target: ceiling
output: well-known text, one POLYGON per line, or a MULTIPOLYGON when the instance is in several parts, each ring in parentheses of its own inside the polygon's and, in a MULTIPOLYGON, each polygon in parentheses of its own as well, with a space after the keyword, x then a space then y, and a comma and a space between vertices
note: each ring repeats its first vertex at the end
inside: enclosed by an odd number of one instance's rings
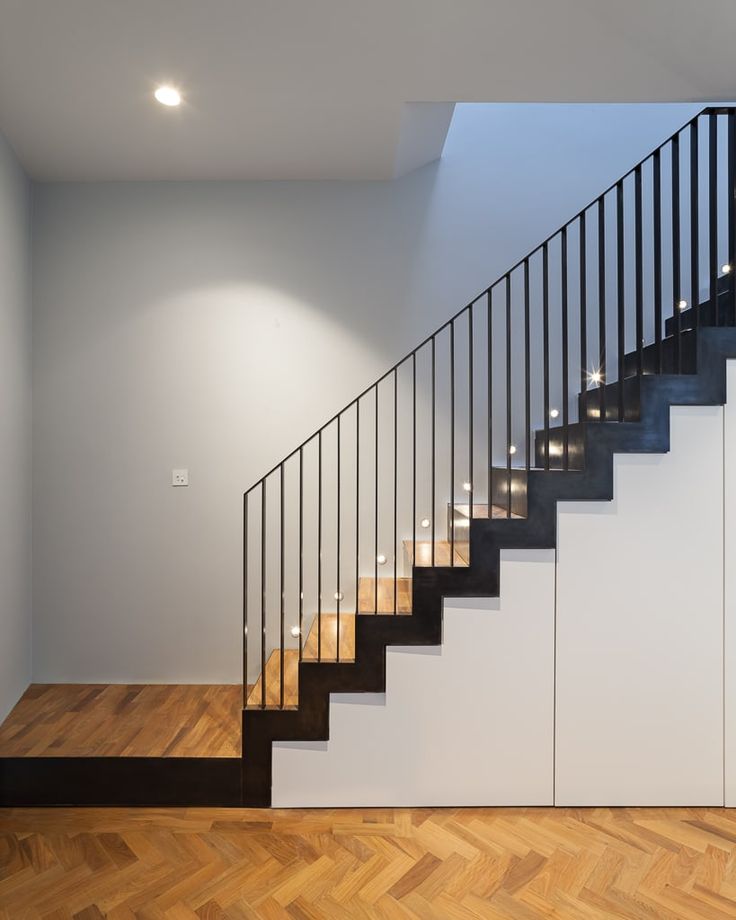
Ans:
POLYGON ((435 159, 440 153, 455 101, 704 101, 736 98, 734 55, 736 3, 729 0, 435 0, 0 0, 0 126, 30 174, 40 180, 202 179, 388 179, 435 159), (152 100, 152 90, 162 81, 180 85, 185 103, 177 109, 165 109, 152 100))

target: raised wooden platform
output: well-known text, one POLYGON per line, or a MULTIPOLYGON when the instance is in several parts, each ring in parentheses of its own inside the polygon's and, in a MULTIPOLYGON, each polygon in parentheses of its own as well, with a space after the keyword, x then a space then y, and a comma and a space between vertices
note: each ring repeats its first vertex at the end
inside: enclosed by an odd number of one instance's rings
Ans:
POLYGON ((102 684, 98 685, 32 684, 0 727, 0 757, 207 757, 218 758, 239 757, 241 752, 242 687, 238 685, 132 685, 102 684))

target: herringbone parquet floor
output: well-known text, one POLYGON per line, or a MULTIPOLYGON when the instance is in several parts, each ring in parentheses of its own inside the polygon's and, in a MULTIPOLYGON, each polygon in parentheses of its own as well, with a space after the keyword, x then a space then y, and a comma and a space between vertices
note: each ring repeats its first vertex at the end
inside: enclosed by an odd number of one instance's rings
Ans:
POLYGON ((736 916, 736 813, 721 809, 447 809, 276 811, 238 810, 29 810, 0 810, 0 918, 62 920, 212 920, 346 918, 458 920, 537 920, 549 917, 582 920, 604 918, 733 920, 736 916))

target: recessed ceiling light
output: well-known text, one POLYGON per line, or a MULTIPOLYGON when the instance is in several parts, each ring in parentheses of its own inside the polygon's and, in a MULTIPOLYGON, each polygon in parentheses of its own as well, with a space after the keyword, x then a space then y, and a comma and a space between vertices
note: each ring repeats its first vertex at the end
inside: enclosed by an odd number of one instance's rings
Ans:
POLYGON ((163 105, 170 107, 178 106, 181 102, 181 94, 176 88, 170 85, 161 85, 154 91, 154 96, 157 101, 163 105))

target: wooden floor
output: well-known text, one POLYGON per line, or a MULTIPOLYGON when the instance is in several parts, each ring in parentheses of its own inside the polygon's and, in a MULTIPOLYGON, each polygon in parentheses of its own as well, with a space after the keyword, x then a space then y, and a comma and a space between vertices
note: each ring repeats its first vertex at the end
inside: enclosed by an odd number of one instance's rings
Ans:
POLYGON ((732 920, 736 915, 736 814, 722 809, 631 809, 607 810, 500 809, 264 811, 246 810, 55 810, 0 811, 0 920, 248 920, 310 920, 314 918, 419 920, 540 920, 551 917, 567 920, 732 920))
POLYGON ((225 757, 240 756, 242 689, 241 685, 53 685, 31 685, 0 727, 0 756, 192 756, 225 757))

